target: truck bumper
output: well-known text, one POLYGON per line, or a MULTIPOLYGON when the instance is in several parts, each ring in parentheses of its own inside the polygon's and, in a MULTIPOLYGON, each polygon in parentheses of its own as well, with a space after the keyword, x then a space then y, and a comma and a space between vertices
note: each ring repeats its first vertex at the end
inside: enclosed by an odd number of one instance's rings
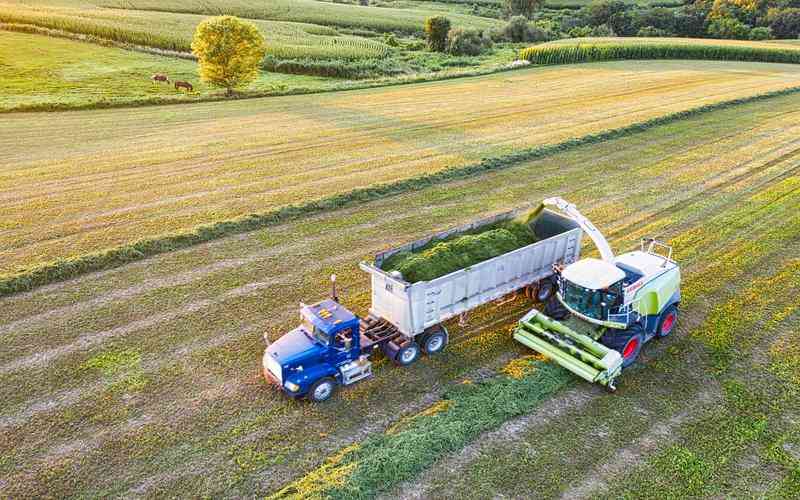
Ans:
POLYGON ((276 389, 293 398, 298 399, 302 397, 305 393, 294 393, 290 391, 282 385, 280 381, 268 370, 266 368, 262 368, 262 373, 264 378, 268 385, 272 386, 276 389))

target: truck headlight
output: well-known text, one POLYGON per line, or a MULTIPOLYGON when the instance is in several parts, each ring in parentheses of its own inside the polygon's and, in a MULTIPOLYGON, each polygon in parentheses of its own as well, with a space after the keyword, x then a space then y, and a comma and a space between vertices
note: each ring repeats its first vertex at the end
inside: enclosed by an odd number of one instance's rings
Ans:
POLYGON ((284 385, 289 391, 294 392, 298 392, 300 388, 301 387, 297 384, 290 381, 287 381, 284 385))

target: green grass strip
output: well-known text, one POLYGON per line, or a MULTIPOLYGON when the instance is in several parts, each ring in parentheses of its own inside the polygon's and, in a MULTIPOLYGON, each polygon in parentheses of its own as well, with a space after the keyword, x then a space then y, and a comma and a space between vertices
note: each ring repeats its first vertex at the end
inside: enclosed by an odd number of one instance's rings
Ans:
POLYGON ((571 45, 534 46, 520 50, 520 59, 527 60, 534 64, 549 65, 618 60, 681 59, 781 63, 800 64, 800 50, 775 48, 730 46, 708 44, 622 43, 594 44, 590 42, 571 45))
POLYGON ((455 386, 444 395, 444 409, 438 412, 425 412, 413 418, 400 431, 383 433, 369 437, 360 444, 347 448, 330 458, 317 469, 287 486, 269 498, 373 498, 376 493, 387 490, 405 480, 412 479, 446 454, 459 450, 485 432, 493 429, 513 418, 526 414, 573 381, 572 376, 552 363, 532 362, 533 371, 518 379, 510 376, 500 375, 483 381, 455 386))
POLYGON ((357 189, 296 205, 290 205, 277 209, 198 226, 181 232, 169 233, 104 250, 42 264, 8 274, 0 275, 0 297, 31 290, 37 287, 73 278, 83 274, 112 268, 160 254, 215 240, 229 235, 257 230, 329 211, 353 206, 376 199, 384 198, 512 167, 522 162, 540 159, 586 145, 613 140, 709 112, 771 98, 800 92, 800 86, 702 106, 618 128, 567 140, 559 143, 528 148, 512 153, 482 160, 473 164, 445 169, 438 172, 357 189))

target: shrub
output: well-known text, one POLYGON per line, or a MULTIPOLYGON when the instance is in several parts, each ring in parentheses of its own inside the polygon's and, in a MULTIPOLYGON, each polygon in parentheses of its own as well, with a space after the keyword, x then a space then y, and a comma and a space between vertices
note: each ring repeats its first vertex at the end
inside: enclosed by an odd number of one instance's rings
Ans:
POLYGON ((646 28, 654 28, 663 33, 670 34, 675 33, 676 27, 676 19, 674 10, 661 7, 655 8, 638 10, 634 11, 633 22, 636 27, 640 30, 646 28))
POLYGON ((478 55, 491 44, 490 40, 482 35, 482 33, 476 30, 467 30, 460 28, 454 28, 449 31, 447 38, 447 52, 452 55, 468 55, 473 56, 478 55))
POLYGON ((630 7, 621 0, 595 0, 581 9, 580 14, 587 25, 598 27, 603 25, 607 26, 616 34, 623 36, 631 35, 635 32, 631 15, 628 11, 630 7))
POLYGON ((677 10, 675 14, 675 33, 681 36, 692 37, 701 37, 705 36, 707 28, 707 19, 710 8, 707 4, 700 2, 695 2, 677 10))
POLYGON ((653 26, 646 26, 638 30, 636 37, 662 37, 669 36, 670 33, 662 29, 657 28, 653 26))
POLYGON ((443 16, 434 16, 426 19, 424 28, 429 48, 434 51, 441 52, 445 51, 447 43, 447 38, 451 25, 449 19, 443 16))
POLYGON ((583 37, 612 37, 616 36, 613 30, 607 25, 601 25, 599 26, 583 26, 574 28, 568 32, 570 37, 578 38, 583 37))
POLYGON ((578 26, 569 30, 568 35, 573 38, 577 38, 588 37, 592 36, 593 27, 589 26, 578 26))
POLYGON ((540 8, 544 4, 544 0, 504 0, 505 8, 509 16, 523 16, 526 18, 531 18, 534 12, 540 8))
POLYGON ((503 30, 504 37, 509 41, 516 42, 524 42, 531 41, 529 33, 529 28, 528 19, 524 16, 515 16, 510 19, 503 30))
POLYGON ((392 47, 396 47, 400 45, 396 37, 393 33, 385 33, 383 37, 383 42, 387 45, 392 47))
POLYGON ((800 8, 789 8, 785 9, 771 9, 767 16, 767 21, 774 37, 779 39, 792 38, 797 38, 800 33, 800 8))
POLYGON ((749 36, 749 40, 768 40, 772 38, 772 30, 768 27, 756 27, 751 30, 749 36))
POLYGON ((254 80, 258 74, 260 62, 264 56, 265 46, 263 37, 253 24, 231 16, 223 16, 204 20, 198 25, 192 43, 192 51, 198 58, 201 79, 217 87, 225 88, 228 95, 232 95, 233 89, 244 85, 254 80))
POLYGON ((489 32, 492 39, 496 41, 505 40, 515 42, 535 42, 552 40, 557 38, 556 31, 551 22, 543 21, 538 21, 534 23, 529 22, 524 16, 516 16, 511 18, 506 26, 500 31, 495 31, 489 32))
POLYGON ((748 39, 750 32, 750 26, 744 24, 736 19, 728 17, 721 18, 715 19, 709 24, 708 32, 712 37, 727 39, 748 39))

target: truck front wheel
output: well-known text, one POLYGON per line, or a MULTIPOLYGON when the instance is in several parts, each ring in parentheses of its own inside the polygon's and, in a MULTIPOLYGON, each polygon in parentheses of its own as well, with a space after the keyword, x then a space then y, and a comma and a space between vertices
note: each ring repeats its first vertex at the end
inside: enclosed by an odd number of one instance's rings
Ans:
POLYGON ((434 355, 444 350, 448 340, 447 330, 443 327, 438 328, 425 335, 422 341, 422 346, 425 353, 429 355, 434 355))
POLYGON ((325 377, 316 381, 311 387, 308 394, 309 399, 315 402, 321 402, 330 398, 334 392, 336 387, 336 383, 334 379, 329 377, 325 377))
POLYGON ((410 365, 415 362, 418 358, 420 354, 420 350, 418 344, 412 341, 407 345, 398 351, 395 359, 396 363, 401 366, 406 366, 410 365))

